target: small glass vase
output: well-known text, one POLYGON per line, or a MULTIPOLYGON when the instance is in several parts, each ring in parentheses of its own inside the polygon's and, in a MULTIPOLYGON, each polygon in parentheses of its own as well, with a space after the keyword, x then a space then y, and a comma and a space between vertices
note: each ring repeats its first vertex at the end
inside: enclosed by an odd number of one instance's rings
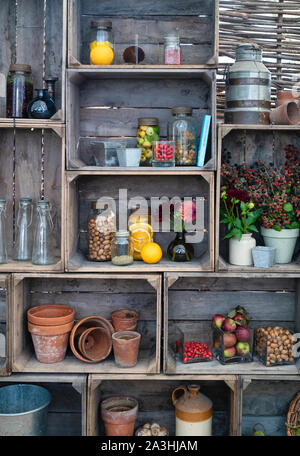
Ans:
POLYGON ((19 205, 17 220, 17 231, 15 247, 14 252, 14 260, 19 261, 30 261, 32 256, 32 231, 31 227, 32 223, 32 198, 20 198, 19 205))
POLYGON ((49 119, 55 114, 57 110, 55 104, 48 91, 48 89, 35 89, 37 92, 37 97, 32 100, 28 106, 28 113, 29 117, 39 119, 49 119))
POLYGON ((194 250, 192 246, 192 245, 186 243, 185 238, 185 233, 183 232, 178 232, 175 239, 170 243, 167 250, 168 256, 169 257, 171 261, 180 262, 191 261, 194 255, 194 250))

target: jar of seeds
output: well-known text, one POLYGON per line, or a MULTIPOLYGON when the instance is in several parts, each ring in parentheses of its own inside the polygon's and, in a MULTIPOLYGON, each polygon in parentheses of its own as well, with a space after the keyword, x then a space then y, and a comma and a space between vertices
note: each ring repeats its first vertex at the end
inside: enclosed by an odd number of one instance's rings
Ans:
POLYGON ((96 202, 92 202, 88 223, 88 230, 89 248, 88 259, 91 261, 111 261, 111 247, 114 234, 116 230, 116 214, 109 208, 104 209, 96 202))
POLYGON ((111 256, 113 264, 119 266, 125 266, 133 263, 133 247, 129 231, 119 231, 115 233, 115 235, 112 244, 112 251, 111 256))
POLYGON ((196 119, 192 115, 192 107, 174 107, 172 110, 172 117, 168 123, 168 139, 175 141, 175 162, 176 166, 196 166, 198 125, 196 119))

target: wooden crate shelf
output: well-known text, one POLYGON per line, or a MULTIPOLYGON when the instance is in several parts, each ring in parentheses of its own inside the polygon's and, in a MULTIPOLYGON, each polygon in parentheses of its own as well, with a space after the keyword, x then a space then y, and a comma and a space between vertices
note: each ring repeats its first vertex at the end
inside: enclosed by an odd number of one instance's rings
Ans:
POLYGON ((263 276, 259 273, 254 276, 244 273, 236 274, 229 272, 211 274, 165 273, 164 298, 164 374, 200 374, 269 375, 279 374, 286 375, 297 375, 300 367, 298 357, 295 364, 283 366, 265 367, 254 355, 254 361, 250 363, 229 364, 224 366, 216 360, 208 362, 189 364, 184 364, 176 352, 176 341, 180 336, 179 330, 184 333, 191 328, 197 328, 197 323, 210 328, 213 314, 225 314, 238 305, 244 306, 252 317, 251 326, 255 329, 260 327, 281 325, 293 332, 299 332, 300 324, 299 316, 300 282, 300 276, 295 274, 287 277, 277 274, 270 274, 263 276))
POLYGON ((240 410, 240 428, 238 431, 239 435, 247 436, 252 435, 254 424, 261 423, 265 428, 265 436, 286 436, 286 428, 285 424, 287 419, 287 415, 290 403, 300 389, 300 381, 299 376, 285 376, 276 375, 272 376, 242 376, 242 390, 240 410))
MULTIPOLYGON (((101 158, 95 159, 97 148, 95 141, 101 142, 111 138, 126 138, 127 147, 136 147, 137 126, 139 117, 155 117, 159 118, 160 135, 162 139, 167 137, 167 121, 172 117, 171 108, 180 105, 193 107, 193 116, 197 119, 200 131, 202 124, 203 116, 209 113, 212 117, 212 126, 205 164, 199 170, 214 170, 216 166, 216 140, 215 136, 216 116, 215 94, 216 90, 216 75, 215 70, 201 69, 176 69, 172 70, 158 69, 101 69, 95 70, 67 70, 67 169, 87 170, 91 167, 95 170, 99 169, 96 165, 101 158)), ((185 167, 176 167, 179 171, 186 172, 185 167)))
MULTIPOLYGON (((46 3, 42 0, 28 0, 13 3, 9 0, 2 0, 1 7, 0 29, 3 37, 0 46, 0 74, 5 82, 10 63, 25 63, 31 66, 32 70, 33 84, 34 89, 43 88, 43 78, 49 76, 59 77, 56 83, 56 96, 55 103, 58 111, 48 122, 64 121, 65 115, 65 78, 66 56, 66 34, 67 12, 67 0, 52 0, 46 3)), ((6 90, 0 94, 0 122, 5 121, 6 113, 6 90)), ((17 121, 24 121, 24 118, 17 121)))
MULTIPOLYGON (((0 377, 0 388, 6 386, 17 384, 24 384, 29 383, 35 385, 41 386, 47 389, 51 395, 51 401, 48 407, 47 423, 46 428, 46 436, 86 436, 86 411, 87 389, 87 375, 82 374, 72 375, 64 375, 57 373, 56 375, 38 374, 13 374, 8 377, 0 377)), ((19 435, 22 435, 22 428, 19 435)))
POLYGON ((9 299, 11 298, 10 287, 10 279, 9 275, 0 274, 0 332, 1 342, 0 365, 0 376, 4 376, 10 374, 9 340, 10 328, 9 323, 9 312, 10 306, 9 299))
POLYGON ((182 179, 179 172, 173 175, 167 173, 162 180, 161 175, 144 176, 143 171, 130 180, 126 175, 118 174, 111 175, 98 172, 88 174, 80 172, 66 172, 66 206, 68 213, 66 227, 66 260, 65 267, 67 272, 159 272, 179 270, 190 271, 196 270, 213 271, 213 264, 214 196, 214 172, 201 172, 189 175, 182 179), (118 208, 120 189, 128 189, 128 200, 137 196, 142 196, 149 201, 151 197, 161 198, 162 195, 172 198, 176 196, 183 197, 195 197, 204 198, 204 224, 202 241, 194 244, 195 258, 189 262, 178 263, 170 261, 166 256, 167 247, 175 237, 175 233, 154 233, 154 238, 162 248, 164 256, 159 263, 150 265, 140 261, 136 261, 130 266, 117 266, 109 262, 93 262, 87 260, 87 220, 92 202, 103 196, 113 197, 118 208))
POLYGON ((91 374, 88 380, 87 419, 87 436, 104 436, 104 426, 100 412, 100 402, 109 397, 123 394, 136 398, 139 404, 139 410, 135 426, 135 430, 143 424, 156 422, 169 429, 170 436, 175 436, 175 410, 172 404, 171 398, 172 390, 181 385, 197 384, 201 385, 201 391, 213 400, 213 418, 212 431, 213 435, 236 435, 238 411, 237 393, 238 385, 238 379, 234 376, 221 376, 216 377, 191 375, 169 377, 161 375, 150 376, 135 376, 130 379, 120 375, 112 377, 91 374))
POLYGON ((7 264, 0 264, 0 272, 31 272, 35 271, 46 272, 62 272, 64 268, 63 259, 64 245, 63 226, 64 221, 63 212, 63 189, 62 185, 65 157, 65 127, 61 124, 46 127, 36 124, 34 128, 29 124, 20 125, 16 128, 4 127, 1 123, 0 138, 2 144, 0 154, 1 159, 0 182, 0 196, 7 201, 6 220, 7 247, 9 260, 7 264), (54 264, 45 266, 34 265, 30 262, 19 262, 13 260, 13 253, 16 231, 16 219, 20 197, 31 197, 34 205, 38 199, 46 199, 50 201, 51 205, 57 243, 55 255, 56 259, 54 264))
POLYGON ((64 304, 71 305, 75 310, 75 320, 78 321, 86 316, 99 315, 109 319, 111 311, 123 308, 136 309, 139 313, 138 329, 142 335, 138 361, 135 367, 122 369, 123 374, 151 374, 160 372, 161 326, 161 275, 142 274, 136 275, 96 274, 90 275, 80 274, 15 274, 13 278, 13 289, 14 295, 12 313, 10 324, 12 329, 12 372, 48 373, 106 373, 115 374, 120 372, 120 368, 114 363, 113 351, 109 358, 99 363, 86 363, 76 358, 69 347, 65 359, 59 363, 47 364, 38 362, 35 355, 30 333, 27 328, 27 310, 32 306, 47 304, 64 304))
POLYGON ((90 39, 89 35, 91 21, 100 19, 111 20, 115 44, 115 51, 114 64, 106 67, 109 68, 117 66, 123 68, 128 67, 122 57, 125 49, 135 43, 135 35, 139 34, 139 42, 145 53, 145 59, 137 66, 142 67, 147 66, 156 67, 164 63, 163 56, 164 35, 175 32, 179 35, 182 45, 182 64, 201 67, 208 66, 216 67, 218 60, 218 0, 208 0, 202 1, 190 0, 183 3, 178 0, 169 1, 155 0, 150 4, 145 0, 140 0, 138 3, 132 0, 125 3, 118 0, 98 2, 94 0, 69 0, 68 21, 68 64, 70 68, 78 67, 82 68, 99 67, 98 65, 89 65, 89 45, 90 39))
MULTIPOLYGON (((300 130, 299 126, 279 125, 240 125, 218 124, 218 157, 216 183, 216 203, 215 268, 216 271, 246 272, 250 273, 257 272, 265 272, 266 270, 257 268, 253 266, 239 266, 231 265, 228 261, 228 240, 222 239, 226 233, 224 224, 220 224, 220 196, 222 183, 220 173, 221 167, 224 160, 239 164, 245 163, 250 166, 259 160, 279 166, 284 164, 284 147, 289 144, 292 144, 300 150, 300 130)), ((269 272, 280 273, 300 273, 300 244, 298 240, 293 260, 290 264, 276 264, 267 270, 269 272)), ((257 245, 264 245, 262 235, 254 233, 254 236, 257 240, 257 245)))

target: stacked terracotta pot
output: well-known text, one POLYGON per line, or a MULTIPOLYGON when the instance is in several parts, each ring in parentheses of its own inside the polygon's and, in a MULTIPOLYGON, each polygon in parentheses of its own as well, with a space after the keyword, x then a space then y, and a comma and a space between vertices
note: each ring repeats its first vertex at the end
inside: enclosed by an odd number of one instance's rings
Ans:
POLYGON ((137 327, 138 316, 139 316, 137 312, 133 310, 120 309, 111 313, 111 319, 115 331, 112 337, 113 346, 115 361, 118 366, 124 368, 134 367, 137 363, 141 334, 136 331, 137 327))
POLYGON ((69 336, 74 323, 74 317, 75 313, 72 307, 65 305, 42 305, 31 308, 27 311, 28 329, 31 334, 36 356, 39 362, 44 363, 54 363, 62 361, 65 356, 68 344, 69 336))

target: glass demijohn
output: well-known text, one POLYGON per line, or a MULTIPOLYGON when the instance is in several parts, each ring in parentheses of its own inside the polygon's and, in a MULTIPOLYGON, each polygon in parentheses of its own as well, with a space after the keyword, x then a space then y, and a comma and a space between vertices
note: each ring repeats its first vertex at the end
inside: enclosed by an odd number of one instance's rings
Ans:
POLYGON ((20 198, 19 207, 16 225, 16 237, 14 253, 14 259, 18 261, 27 261, 31 260, 32 256, 32 211, 33 213, 32 198, 20 198))
POLYGON ((51 210, 49 201, 38 201, 37 206, 37 220, 35 229, 33 249, 32 258, 32 263, 39 265, 49 265, 55 263, 54 250, 55 252, 56 243, 54 233, 54 227, 51 215, 51 210))

